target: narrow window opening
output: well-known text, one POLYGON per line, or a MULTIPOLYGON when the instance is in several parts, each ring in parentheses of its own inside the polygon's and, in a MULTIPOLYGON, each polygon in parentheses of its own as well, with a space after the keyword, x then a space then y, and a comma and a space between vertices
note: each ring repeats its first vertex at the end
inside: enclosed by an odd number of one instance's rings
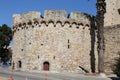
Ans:
POLYGON ((72 28, 72 25, 70 25, 69 28, 72 28))
POLYGON ((18 67, 21 68, 22 68, 22 62, 20 61, 18 61, 18 67))
POLYGON ((68 50, 70 47, 70 45, 68 45, 68 50))
POLYGON ((23 49, 20 50, 23 51, 23 49))
POLYGON ((53 59, 55 59, 55 56, 53 56, 53 59))
POLYGON ((68 38, 68 42, 69 44, 69 40, 68 38))
POLYGON ((38 60, 40 58, 38 55, 38 60))
POLYGON ((120 16, 120 9, 118 9, 118 12, 120 16))
POLYGON ((68 50, 70 47, 70 40, 68 38, 68 50))

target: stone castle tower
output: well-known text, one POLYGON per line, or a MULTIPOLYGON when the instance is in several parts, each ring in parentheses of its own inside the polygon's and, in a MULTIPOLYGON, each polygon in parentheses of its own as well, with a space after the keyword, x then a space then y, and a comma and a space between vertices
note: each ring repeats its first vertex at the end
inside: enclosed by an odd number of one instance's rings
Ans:
MULTIPOLYGON (((15 64, 15 69, 18 70, 24 70, 22 71, 31 70, 43 71, 64 72, 83 72, 86 70, 90 72, 97 72, 98 59, 97 46, 97 30, 94 23, 95 23, 94 18, 93 16, 84 13, 76 12, 72 12, 67 16, 65 10, 45 10, 44 15, 44 17, 41 16, 40 12, 34 12, 34 11, 22 14, 14 14, 13 17, 13 34, 14 32, 13 41, 14 41, 13 48, 13 60, 15 64)), ((105 27, 104 31, 105 37, 105 71, 108 72, 112 71, 113 65, 120 49, 120 17, 120 13, 118 12, 120 8, 119 4, 120 2, 119 0, 111 1, 113 0, 106 0, 106 9, 107 11, 105 15, 105 27)))
POLYGON ((45 70, 61 72, 63 71, 70 72, 79 72, 79 66, 81 66, 90 71, 90 61, 91 41, 91 33, 90 33, 92 25, 90 20, 91 18, 91 16, 83 13, 76 12, 72 12, 68 18, 66 16, 66 11, 64 10, 45 10, 44 14, 44 18, 40 17, 41 16, 39 12, 34 12, 34 11, 22 14, 22 15, 17 14, 13 15, 13 29, 14 35, 13 39, 14 43, 13 48, 13 59, 15 63, 16 69, 27 70, 41 70, 39 71, 45 70))

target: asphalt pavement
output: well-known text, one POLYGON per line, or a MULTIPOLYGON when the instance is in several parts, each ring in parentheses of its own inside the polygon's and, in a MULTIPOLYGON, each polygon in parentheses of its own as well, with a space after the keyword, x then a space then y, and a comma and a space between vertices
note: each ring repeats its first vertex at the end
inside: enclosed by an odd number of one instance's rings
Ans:
POLYGON ((9 80, 10 79, 10 75, 12 75, 13 80, 120 80, 120 78, 118 78, 114 75, 104 76, 103 74, 94 76, 90 76, 82 74, 69 73, 65 72, 67 73, 63 72, 65 73, 50 72, 46 72, 40 71, 42 72, 34 71, 29 72, 19 71, 11 71, 11 68, 0 68, 0 80, 9 80))

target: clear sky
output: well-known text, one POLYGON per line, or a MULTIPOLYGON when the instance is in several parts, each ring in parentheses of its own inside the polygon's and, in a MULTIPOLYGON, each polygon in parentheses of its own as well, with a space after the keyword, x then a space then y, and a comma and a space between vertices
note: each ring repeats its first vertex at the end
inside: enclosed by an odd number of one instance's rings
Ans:
POLYGON ((30 11, 37 11, 41 12, 42 16, 44 12, 44 10, 52 9, 53 10, 66 10, 68 14, 71 12, 77 11, 80 12, 84 12, 89 14, 96 15, 96 5, 95 5, 97 0, 0 0, 0 25, 5 24, 6 24, 11 27, 12 27, 12 15, 18 13, 16 14, 20 14, 30 11))

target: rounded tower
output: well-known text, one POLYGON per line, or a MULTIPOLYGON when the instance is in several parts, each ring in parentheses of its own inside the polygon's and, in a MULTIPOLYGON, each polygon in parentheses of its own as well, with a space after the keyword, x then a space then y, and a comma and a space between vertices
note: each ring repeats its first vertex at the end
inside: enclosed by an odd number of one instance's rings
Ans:
POLYGON ((45 10, 44 15, 44 17, 42 18, 40 13, 38 12, 34 12, 34 11, 22 14, 14 14, 13 17, 13 31, 14 35, 13 38, 13 60, 15 63, 15 69, 24 70, 22 71, 29 70, 49 71, 62 72, 78 72, 83 71, 78 67, 80 66, 84 68, 89 71, 91 71, 90 55, 91 49, 91 22, 90 20, 91 16, 84 13, 76 12, 72 12, 69 17, 66 17, 66 11, 64 10, 45 10))

